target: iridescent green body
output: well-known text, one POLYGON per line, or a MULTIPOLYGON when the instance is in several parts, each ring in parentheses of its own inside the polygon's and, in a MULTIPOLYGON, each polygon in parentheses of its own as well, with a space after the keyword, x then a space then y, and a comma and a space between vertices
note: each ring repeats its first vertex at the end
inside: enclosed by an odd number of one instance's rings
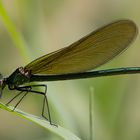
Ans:
POLYGON ((86 78, 111 75, 116 75, 128 73, 132 73, 139 72, 139 70, 134 70, 137 68, 121 68, 112 70, 90 71, 111 60, 116 56, 125 50, 128 46, 135 38, 137 34, 137 28, 134 22, 130 20, 120 20, 107 25, 97 30, 92 32, 86 36, 69 46, 51 53, 43 56, 33 61, 24 67, 17 68, 8 78, 0 79, 1 87, 4 88, 6 84, 11 89, 15 88, 30 82, 41 81, 65 80, 72 79, 86 78), (104 73, 100 73, 104 71, 104 73))
POLYGON ((25 72, 24 68, 20 67, 21 68, 16 69, 6 80, 8 86, 11 88, 13 87, 14 89, 15 85, 17 87, 26 83, 30 82, 30 73, 27 71, 25 72))
POLYGON ((39 81, 39 82, 46 81, 68 80, 73 79, 89 78, 96 77, 115 75, 140 73, 140 67, 117 68, 104 70, 92 71, 94 69, 108 62, 128 48, 128 47, 135 38, 138 31, 135 23, 130 20, 121 20, 114 22, 102 27, 97 30, 92 32, 86 36, 69 46, 38 58, 30 63, 24 67, 17 68, 9 77, 0 79, 0 96, 2 95, 2 91, 7 84, 10 90, 17 90, 21 92, 6 104, 8 104, 12 101, 18 96, 25 91, 24 95, 15 106, 15 108, 28 93, 29 92, 41 94, 44 96, 43 107, 42 112, 42 116, 46 118, 44 115, 44 111, 45 101, 48 109, 49 120, 52 125, 51 120, 47 97, 46 98, 47 86, 45 85, 37 85, 23 86, 27 83, 39 81), (40 86, 45 88, 44 92, 33 90, 33 87, 38 87, 36 86, 40 86))

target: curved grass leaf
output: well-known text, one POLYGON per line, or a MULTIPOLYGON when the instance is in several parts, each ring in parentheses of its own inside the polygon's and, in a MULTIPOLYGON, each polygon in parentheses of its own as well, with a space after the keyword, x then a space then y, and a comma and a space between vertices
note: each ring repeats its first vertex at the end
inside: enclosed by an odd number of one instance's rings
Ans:
POLYGON ((3 104, 0 101, 0 108, 8 111, 18 116, 20 116, 33 122, 43 127, 53 133, 65 140, 80 140, 80 138, 79 138, 74 134, 68 130, 60 126, 56 126, 58 127, 51 125, 50 124, 47 120, 44 120, 44 119, 37 116, 35 116, 31 114, 24 112, 18 109, 15 109, 15 111, 11 110, 14 108, 11 106, 7 106, 3 104))

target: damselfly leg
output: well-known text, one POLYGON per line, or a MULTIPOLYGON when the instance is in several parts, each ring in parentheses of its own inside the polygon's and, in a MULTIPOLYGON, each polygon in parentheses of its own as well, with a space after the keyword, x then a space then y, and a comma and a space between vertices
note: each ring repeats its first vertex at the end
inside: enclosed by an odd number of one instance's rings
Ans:
POLYGON ((21 98, 16 104, 14 107, 13 112, 20 103, 23 99, 29 92, 34 93, 40 94, 44 96, 43 101, 42 113, 42 117, 49 121, 51 125, 55 125, 56 127, 56 125, 52 123, 51 116, 50 112, 49 105, 47 97, 46 93, 47 95, 47 85, 42 84, 40 85, 34 85, 18 87, 14 88, 19 91, 20 91, 17 95, 12 98, 6 105, 9 105, 10 103, 24 92, 25 92, 23 96, 21 98), (32 89, 36 87, 44 87, 44 92, 39 91, 35 90, 32 89), (48 116, 48 118, 44 115, 45 111, 45 107, 46 105, 48 116))

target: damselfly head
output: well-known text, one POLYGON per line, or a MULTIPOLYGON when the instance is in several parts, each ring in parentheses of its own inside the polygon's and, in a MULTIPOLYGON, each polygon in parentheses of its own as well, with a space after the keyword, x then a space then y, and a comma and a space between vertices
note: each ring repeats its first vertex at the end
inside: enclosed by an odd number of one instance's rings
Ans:
POLYGON ((1 73, 0 76, 0 99, 2 96, 2 92, 5 86, 6 86, 6 82, 1 73))

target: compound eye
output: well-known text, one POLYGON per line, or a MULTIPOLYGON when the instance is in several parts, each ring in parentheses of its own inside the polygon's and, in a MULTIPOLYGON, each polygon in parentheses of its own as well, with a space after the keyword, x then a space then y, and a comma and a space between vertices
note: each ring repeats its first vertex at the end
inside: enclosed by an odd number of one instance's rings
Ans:
POLYGON ((3 77, 1 73, 0 74, 0 80, 4 78, 3 77))
POLYGON ((2 96, 2 91, 6 84, 4 81, 2 74, 0 74, 0 99, 2 96))
POLYGON ((0 74, 0 88, 4 87, 3 86, 3 79, 4 81, 2 74, 0 74))

